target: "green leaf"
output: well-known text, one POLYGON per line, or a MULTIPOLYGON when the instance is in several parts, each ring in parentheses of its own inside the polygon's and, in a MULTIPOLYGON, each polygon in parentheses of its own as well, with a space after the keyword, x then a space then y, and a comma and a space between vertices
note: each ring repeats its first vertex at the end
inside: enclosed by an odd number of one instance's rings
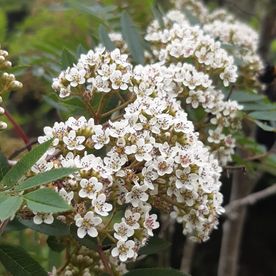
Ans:
POLYGON ((49 213, 53 213, 64 212, 70 210, 71 208, 58 193, 51 189, 45 188, 43 189, 39 189, 35 191, 28 193, 24 195, 24 199, 26 200, 28 208, 29 208, 33 211, 38 212, 49 213))
POLYGON ((114 44, 111 40, 107 32, 105 27, 102 25, 100 25, 99 28, 99 38, 101 42, 106 48, 109 51, 111 51, 115 49, 116 48, 114 44))
POLYGON ((39 263, 29 256, 26 251, 19 247, 5 244, 1 244, 0 247, 0 260, 3 265, 6 269, 8 271, 14 276, 47 276, 48 274, 39 264, 39 263))
POLYGON ((50 146, 52 142, 52 140, 51 140, 39 145, 32 150, 28 153, 20 160, 18 161, 16 165, 11 168, 5 175, 2 180, 1 183, 4 187, 6 186, 9 188, 15 185, 34 164, 40 159, 50 146))
POLYGON ((123 38, 126 40, 129 49, 133 59, 137 64, 144 64, 144 50, 143 41, 140 35, 130 17, 127 12, 123 12, 122 16, 121 17, 121 25, 123 38))
POLYGON ((57 168, 59 169, 55 169, 42 173, 39 174, 30 178, 17 186, 15 188, 16 191, 21 191, 45 184, 50 183, 57 180, 67 176, 70 174, 74 173, 77 169, 75 168, 57 168))
POLYGON ((9 165, 7 160, 5 156, 0 152, 0 182, 4 176, 8 171, 9 169, 9 165))
POLYGON ((232 95, 231 95, 230 99, 235 100, 239 102, 253 102, 261 100, 265 98, 265 96, 263 95, 253 93, 242 91, 233 91, 232 95))
POLYGON ((57 252, 61 252, 65 249, 66 245, 61 239, 59 239, 55 236, 49 236, 47 239, 47 243, 50 248, 54 251, 57 252))
POLYGON ((25 226, 19 222, 20 221, 16 218, 13 219, 13 220, 8 223, 5 229, 5 232, 16 231, 20 231, 26 229, 26 226, 25 226))
POLYGON ((162 252, 167 249, 171 246, 171 243, 163 239, 156 237, 151 237, 149 241, 146 246, 142 247, 139 251, 139 255, 150 255, 162 252))
POLYGON ((77 48, 76 53, 77 57, 80 57, 82 53, 83 54, 87 53, 87 51, 82 44, 79 44, 77 48))
POLYGON ((164 276, 188 276, 188 274, 185 274, 177 270, 169 268, 144 268, 140 269, 136 269, 128 272, 127 273, 123 275, 125 276, 164 276))
POLYGON ((75 225, 71 225, 70 230, 71 233, 74 239, 78 241, 80 245, 82 245, 90 249, 96 250, 97 248, 97 239, 95 238, 93 238, 87 235, 83 238, 79 238, 77 234, 77 227, 75 225))
POLYGON ((164 24, 163 15, 161 7, 158 4, 156 0, 152 6, 152 11, 154 16, 158 22, 160 27, 163 28, 164 28, 165 25, 164 24))
POLYGON ((33 222, 33 220, 23 219, 19 218, 19 222, 23 225, 35 231, 46 234, 47 235, 59 236, 63 236, 70 235, 70 230, 69 226, 57 220, 53 220, 55 221, 51 224, 42 224, 38 225, 33 222))
POLYGON ((76 58, 68 49, 64 48, 62 52, 61 59, 61 63, 62 69, 67 69, 67 68, 72 66, 76 61, 76 58))
POLYGON ((247 110, 258 111, 262 110, 266 111, 271 110, 276 110, 276 104, 274 104, 267 102, 261 101, 263 102, 257 102, 243 103, 243 110, 247 110))
POLYGON ((259 120, 266 120, 270 121, 271 120, 276 121, 276 110, 271 110, 273 111, 257 111, 249 113, 248 115, 253 118, 259 120))
POLYGON ((269 132, 276 132, 276 128, 269 125, 260 121, 256 120, 254 122, 262 129, 269 132))
POLYGON ((7 219, 15 215, 16 211, 19 209, 23 202, 23 198, 18 196, 13 196, 1 195, 0 204, 0 221, 6 220, 7 219))

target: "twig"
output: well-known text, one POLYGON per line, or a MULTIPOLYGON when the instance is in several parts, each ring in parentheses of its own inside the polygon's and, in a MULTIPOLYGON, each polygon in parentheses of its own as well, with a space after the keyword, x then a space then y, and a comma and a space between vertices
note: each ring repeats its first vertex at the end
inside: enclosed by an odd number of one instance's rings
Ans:
POLYGON ((97 251, 98 252, 100 257, 102 261, 106 271, 110 276, 114 276, 114 274, 110 266, 106 256, 101 246, 98 246, 97 251))
POLYGON ((31 146, 37 143, 38 142, 37 139, 33 139, 33 140, 28 143, 28 144, 23 147, 19 149, 14 151, 8 158, 10 160, 14 159, 14 158, 27 149, 31 146))
POLYGON ((129 104, 134 100, 134 97, 131 98, 131 99, 125 102, 119 106, 107 112, 102 114, 101 117, 103 118, 113 114, 115 112, 120 110, 125 107, 129 104))
POLYGON ((261 191, 253 193, 243 198, 236 200, 233 201, 225 207, 225 211, 226 215, 228 214, 235 209, 236 209, 242 206, 248 205, 252 205, 259 201, 275 194, 276 194, 276 183, 273 184, 273 185, 261 191))
POLYGON ((9 219, 4 220, 2 223, 1 221, 0 228, 0 236, 4 233, 5 229, 9 222, 9 219))
POLYGON ((13 126, 15 131, 19 137, 23 140, 29 151, 31 150, 31 145, 29 145, 30 142, 28 137, 20 125, 17 124, 17 123, 12 116, 6 109, 4 114, 13 126))

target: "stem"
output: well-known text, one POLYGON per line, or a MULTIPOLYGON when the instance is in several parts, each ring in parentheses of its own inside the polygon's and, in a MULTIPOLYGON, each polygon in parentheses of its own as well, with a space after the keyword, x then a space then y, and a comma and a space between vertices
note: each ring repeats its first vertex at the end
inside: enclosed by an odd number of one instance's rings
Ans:
POLYGON ((28 150, 30 151, 32 147, 31 146, 30 141, 28 137, 20 125, 18 125, 16 121, 13 118, 10 113, 9 113, 6 109, 4 114, 13 126, 15 131, 17 134, 24 142, 27 147, 28 150))
POLYGON ((114 276, 114 274, 109 264, 109 262, 101 246, 98 246, 97 251, 102 261, 106 271, 109 275, 114 276))
POLYGON ((28 148, 29 147, 37 143, 38 143, 37 139, 30 141, 30 143, 29 143, 25 146, 19 149, 14 151, 9 157, 8 159, 11 160, 13 159, 28 148))
POLYGON ((102 117, 106 117, 113 114, 115 112, 120 110, 125 107, 132 102, 133 102, 134 98, 133 96, 131 99, 125 102, 119 106, 107 112, 102 114, 102 117))

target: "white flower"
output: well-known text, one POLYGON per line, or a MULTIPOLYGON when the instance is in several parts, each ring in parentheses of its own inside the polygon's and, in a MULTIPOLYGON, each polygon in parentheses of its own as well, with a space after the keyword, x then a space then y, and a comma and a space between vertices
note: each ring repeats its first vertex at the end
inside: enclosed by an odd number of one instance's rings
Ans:
POLYGON ((101 194, 92 200, 92 206, 93 206, 96 213, 102 216, 108 216, 109 213, 112 209, 113 208, 111 204, 107 203, 106 202, 106 196, 105 194, 101 194))
POLYGON ((40 224, 44 223, 48 224, 52 224, 54 222, 54 218, 52 214, 50 213, 40 213, 34 212, 35 216, 33 217, 33 221, 34 223, 39 225, 40 224))
POLYGON ((138 222, 141 216, 139 213, 135 212, 133 212, 129 209, 128 208, 125 212, 125 217, 121 219, 123 220, 121 221, 125 222, 128 225, 133 229, 139 229, 140 227, 139 223, 138 222))
POLYGON ((100 217, 93 215, 95 214, 91 211, 88 211, 82 219, 82 217, 77 215, 75 218, 76 222, 76 226, 78 227, 77 234, 79 238, 85 238, 83 237, 87 234, 92 237, 96 237, 98 236, 98 232, 96 228, 94 227, 102 223, 102 219, 100 217))
POLYGON ((145 219, 144 226, 147 230, 149 236, 153 236, 153 232, 152 230, 159 228, 160 225, 158 221, 157 220, 157 216, 158 215, 154 214, 149 215, 149 213, 147 213, 145 219))
POLYGON ((158 174, 158 175, 162 176, 166 174, 171 174, 173 171, 173 164, 174 162, 172 158, 165 158, 162 156, 158 156, 156 160, 154 160, 153 165, 153 166, 156 170, 158 174))
POLYGON ((122 223, 115 223, 113 228, 114 228, 115 231, 114 236, 117 240, 126 241, 129 237, 133 236, 134 232, 134 229, 124 222, 120 222, 122 223))
POLYGON ((86 71, 83 69, 74 67, 70 69, 65 76, 65 78, 69 81, 71 86, 74 87, 78 86, 79 84, 83 84, 85 83, 85 79, 86 71))
POLYGON ((108 131, 104 131, 102 127, 103 126, 98 125, 93 128, 94 134, 92 136, 92 140, 94 143, 94 148, 97 149, 101 149, 105 144, 109 143, 110 140, 108 131))
POLYGON ((52 169, 54 165, 53 162, 46 161, 45 156, 46 158, 45 154, 41 159, 40 158, 38 162, 37 160, 37 162, 34 166, 33 165, 31 169, 34 173, 38 174, 39 173, 48 171, 52 169))
POLYGON ((130 146, 126 146, 125 151, 128 154, 135 154, 135 156, 136 160, 140 162, 144 160, 147 161, 151 160, 152 158, 151 153, 150 155, 151 150, 152 152, 153 146, 152 144, 146 144, 144 139, 143 138, 139 138, 141 139, 138 139, 135 145, 130 146))
POLYGON ((99 180, 95 177, 91 177, 89 180, 85 179, 81 179, 80 183, 81 189, 79 192, 79 196, 82 198, 86 198, 93 199, 97 197, 97 194, 103 187, 102 183, 98 181, 99 180))
POLYGON ((77 136, 75 131, 73 130, 71 130, 68 134, 68 135, 63 137, 63 141, 69 150, 78 150, 80 151, 84 149, 85 147, 85 146, 81 144, 85 141, 85 137, 83 136, 77 136))
POLYGON ((70 204, 74 196, 74 192, 72 191, 68 192, 63 188, 59 190, 59 195, 66 201, 70 204))
POLYGON ((112 249, 111 254, 114 258, 115 257, 119 256, 119 258, 121 262, 125 262, 128 259, 130 259, 134 257, 135 253, 134 249, 135 245, 135 242, 131 240, 125 241, 127 242, 121 241, 119 240, 116 247, 112 249))
POLYGON ((143 186, 138 185, 134 185, 131 190, 131 192, 128 192, 126 195, 125 200, 126 198, 126 203, 131 203, 133 207, 138 207, 140 202, 142 201, 145 202, 148 200, 149 196, 145 191, 148 189, 146 185, 141 185, 143 186))

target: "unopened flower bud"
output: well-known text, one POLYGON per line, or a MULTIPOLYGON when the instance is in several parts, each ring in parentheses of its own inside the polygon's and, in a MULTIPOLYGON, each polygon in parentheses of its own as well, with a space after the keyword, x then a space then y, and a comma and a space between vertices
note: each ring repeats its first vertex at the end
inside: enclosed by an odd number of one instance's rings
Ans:
POLYGON ((7 128, 7 124, 4 122, 0 122, 0 130, 5 129, 7 128))

